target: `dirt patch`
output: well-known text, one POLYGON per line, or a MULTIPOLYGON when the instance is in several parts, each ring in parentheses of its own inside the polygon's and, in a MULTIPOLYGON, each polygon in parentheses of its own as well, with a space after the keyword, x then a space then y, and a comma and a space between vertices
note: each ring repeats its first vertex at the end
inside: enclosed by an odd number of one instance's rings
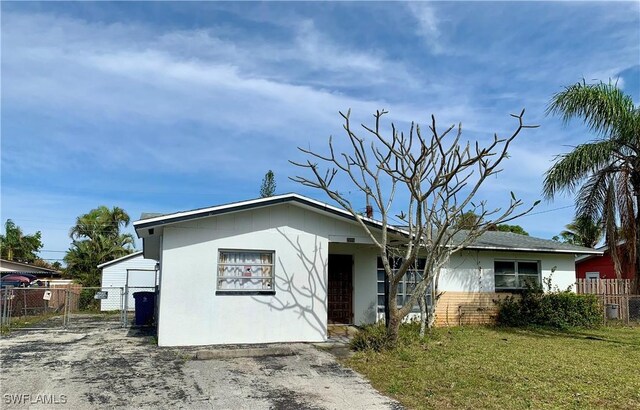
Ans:
POLYGON ((299 409, 312 410, 321 410, 324 408, 319 406, 310 404, 307 400, 309 400, 309 397, 301 397, 300 393, 289 389, 283 388, 270 390, 265 397, 271 404, 273 408, 281 410, 295 410, 299 409))

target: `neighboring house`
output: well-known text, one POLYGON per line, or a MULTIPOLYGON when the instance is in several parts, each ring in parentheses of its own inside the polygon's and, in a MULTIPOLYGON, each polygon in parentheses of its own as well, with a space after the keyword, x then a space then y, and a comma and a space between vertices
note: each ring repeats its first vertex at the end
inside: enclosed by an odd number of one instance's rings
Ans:
POLYGON ((157 273, 156 266, 158 261, 144 258, 142 250, 111 261, 98 265, 102 271, 101 282, 102 290, 107 292, 107 298, 101 300, 101 311, 116 310, 123 310, 125 302, 127 303, 127 310, 134 310, 134 303, 133 293, 140 291, 153 291, 157 283, 156 279, 157 273), (123 298, 125 287, 128 288, 128 297, 126 301, 123 298))
MULTIPOLYGON (((158 343, 162 346, 286 342, 300 341, 311 342, 327 340, 327 323, 350 323, 358 325, 376 322, 382 315, 384 275, 378 268, 377 250, 350 214, 338 208, 295 194, 278 196, 164 215, 155 215, 133 222, 137 235, 143 239, 143 257, 159 261, 158 343)), ((577 254, 600 254, 600 251, 506 232, 487 232, 472 245, 452 257, 439 282, 439 291, 444 292, 437 307, 437 324, 456 324, 490 320, 495 308, 493 300, 521 288, 526 281, 540 282, 547 277, 561 289, 574 287, 575 278, 574 259, 577 254)), ((402 283, 398 297, 401 302, 409 287, 402 283)), ((401 230, 389 227, 391 238, 403 235, 401 230)), ((375 228, 381 227, 377 221, 367 219, 366 223, 375 228)))
POLYGON ((58 278, 61 276, 60 272, 55 270, 41 267, 30 264, 0 259, 0 273, 3 277, 8 274, 13 274, 28 273, 34 275, 40 279, 58 278))
MULTIPOLYGON (((576 279, 617 279, 613 260, 608 246, 603 246, 598 249, 604 254, 596 255, 582 255, 576 258, 575 264, 576 266, 576 279)), ((623 260, 622 264, 621 279, 635 279, 635 268, 633 264, 623 260)))

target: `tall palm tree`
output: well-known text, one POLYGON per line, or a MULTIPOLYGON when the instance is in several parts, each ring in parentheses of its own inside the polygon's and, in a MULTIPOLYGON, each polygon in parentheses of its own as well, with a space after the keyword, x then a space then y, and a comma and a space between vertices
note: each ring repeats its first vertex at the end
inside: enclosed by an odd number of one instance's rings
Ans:
POLYGON ((77 218, 76 223, 70 230, 70 236, 73 242, 64 259, 67 265, 67 273, 79 279, 84 286, 99 286, 99 272, 97 265, 122 257, 132 252, 135 238, 130 234, 124 234, 119 231, 129 225, 130 219, 128 215, 122 208, 116 207, 110 209, 105 206, 101 206, 77 218))
POLYGON ((640 278, 638 271, 640 267, 640 109, 634 105, 632 98, 621 91, 614 82, 589 84, 584 81, 568 87, 554 95, 547 110, 548 114, 560 114, 565 123, 576 117, 582 119, 585 124, 596 136, 595 140, 577 146, 569 153, 558 156, 555 163, 545 174, 544 193, 549 200, 561 192, 576 193, 576 216, 587 218, 594 221, 603 220, 607 243, 612 252, 617 274, 620 278, 622 257, 627 257, 630 264, 635 262, 636 277, 640 278), (625 244, 624 249, 615 246, 622 240, 625 244))
POLYGON ((114 207, 111 209, 105 206, 101 206, 77 218, 76 223, 70 230, 70 235, 73 240, 82 237, 96 239, 100 237, 115 238, 120 234, 120 229, 127 226, 130 222, 130 217, 122 208, 114 207))

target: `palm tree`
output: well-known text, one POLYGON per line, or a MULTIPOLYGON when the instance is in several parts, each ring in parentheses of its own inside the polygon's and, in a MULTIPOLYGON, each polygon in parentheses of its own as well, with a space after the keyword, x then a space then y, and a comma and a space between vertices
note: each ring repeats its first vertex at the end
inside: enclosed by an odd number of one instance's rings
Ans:
POLYGON ((591 248, 596 246, 603 236, 603 228, 602 221, 593 221, 589 218, 585 216, 576 217, 573 222, 565 226, 566 230, 563 230, 560 234, 564 242, 591 248))
POLYGON ((70 235, 73 240, 82 237, 94 239, 101 237, 116 238, 120 233, 121 227, 126 227, 130 222, 130 217, 122 208, 114 207, 110 210, 107 206, 100 206, 77 218, 76 223, 70 230, 70 235))
POLYGON ((135 238, 130 234, 121 234, 120 229, 129 225, 130 219, 127 213, 122 209, 118 207, 109 208, 105 206, 101 206, 77 218, 76 223, 70 230, 70 236, 73 242, 64 259, 67 265, 67 273, 77 278, 85 286, 99 286, 99 273, 97 265, 122 257, 132 252, 135 238))
POLYGON ((589 84, 584 81, 568 87, 554 95, 546 113, 561 115, 565 123, 576 117, 582 119, 586 126, 598 136, 595 140, 577 146, 569 153, 558 156, 555 163, 545 174, 544 195, 550 200, 559 192, 576 193, 576 218, 584 217, 594 221, 602 220, 609 248, 613 250, 612 254, 618 277, 621 273, 621 260, 625 255, 636 267, 636 277, 640 278, 640 199, 640 109, 634 105, 632 98, 621 91, 614 82, 589 84), (624 240, 625 245, 622 249, 615 245, 624 240))
POLYGON ((7 219, 4 228, 5 233, 0 236, 0 254, 3 259, 20 262, 33 263, 38 259, 37 254, 42 247, 41 236, 41 232, 39 231, 32 235, 25 235, 20 227, 14 223, 11 219, 7 219))

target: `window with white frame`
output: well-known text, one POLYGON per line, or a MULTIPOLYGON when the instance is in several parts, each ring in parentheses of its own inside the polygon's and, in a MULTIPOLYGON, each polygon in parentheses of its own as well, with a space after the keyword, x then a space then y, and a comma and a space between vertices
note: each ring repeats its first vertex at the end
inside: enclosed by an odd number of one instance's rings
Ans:
POLYGON ((600 277, 600 273, 598 272, 586 272, 585 277, 588 280, 598 280, 600 277))
POLYGON ((255 292, 273 292, 274 288, 273 284, 274 280, 274 261, 275 251, 241 250, 221 250, 219 253, 218 266, 217 291, 240 292, 246 291, 255 292))
MULTIPOLYGON (((403 306, 406 300, 410 298, 416 285, 421 279, 425 264, 425 259, 418 259, 414 267, 409 269, 398 285, 397 301, 398 307, 403 306)), ((377 304, 378 312, 384 312, 384 300, 385 272, 381 258, 377 258, 377 304)), ((400 266, 402 260, 397 257, 389 261, 394 271, 400 266)), ((431 286, 429 286, 426 292, 427 296, 427 306, 431 306, 431 286)), ((416 302, 412 309, 414 313, 420 312, 419 306, 416 302)))
POLYGON ((535 286, 541 283, 540 261, 514 260, 494 260, 495 290, 515 290, 524 289, 528 286, 535 286))

